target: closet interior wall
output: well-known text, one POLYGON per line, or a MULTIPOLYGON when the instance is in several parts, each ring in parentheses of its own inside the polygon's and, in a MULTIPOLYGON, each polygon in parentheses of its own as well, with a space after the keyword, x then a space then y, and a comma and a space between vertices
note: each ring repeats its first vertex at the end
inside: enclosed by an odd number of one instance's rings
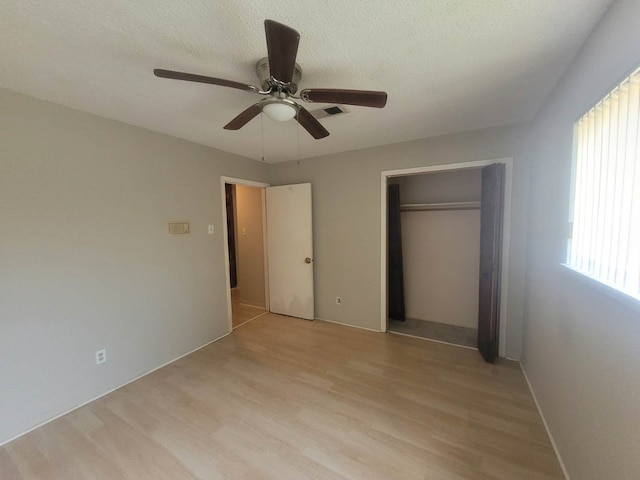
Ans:
POLYGON ((476 329, 478 319, 479 255, 480 221, 481 168, 414 175, 396 178, 391 181, 400 185, 401 225, 406 319, 423 320, 476 329), (445 205, 454 203, 460 207, 445 205))

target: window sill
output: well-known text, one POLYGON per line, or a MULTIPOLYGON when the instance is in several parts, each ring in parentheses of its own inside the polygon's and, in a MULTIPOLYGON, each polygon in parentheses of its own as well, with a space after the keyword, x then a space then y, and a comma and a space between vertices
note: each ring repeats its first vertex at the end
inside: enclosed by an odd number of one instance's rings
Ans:
POLYGON ((561 269, 567 273, 572 277, 580 281, 591 288, 621 304, 637 312, 640 312, 640 299, 629 294, 616 289, 585 273, 575 269, 565 263, 560 265, 565 268, 561 269))

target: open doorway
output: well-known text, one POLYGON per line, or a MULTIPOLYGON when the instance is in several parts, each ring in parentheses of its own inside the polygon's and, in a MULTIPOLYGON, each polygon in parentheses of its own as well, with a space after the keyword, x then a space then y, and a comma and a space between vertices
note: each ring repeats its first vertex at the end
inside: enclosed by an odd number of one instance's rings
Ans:
POLYGON ((311 320, 315 319, 314 310, 312 200, 310 183, 276 186, 228 177, 221 177, 222 206, 224 245, 229 333, 237 326, 264 315, 268 312, 311 320), (236 266, 236 287, 232 290, 233 270, 232 263, 236 266), (247 254, 243 247, 251 242, 253 253, 247 254), (245 201, 250 199, 251 206, 245 210, 245 201), (234 323, 234 308, 238 314, 234 323), (261 248, 255 247, 261 239, 261 248), (251 277, 250 283, 244 279, 251 277), (226 198, 230 191, 231 199, 226 198), (235 259, 230 256, 235 252, 235 259))
POLYGON ((505 159, 382 172, 382 211, 382 260, 382 330, 425 338, 479 349, 485 359, 490 362, 497 356, 504 356, 504 343, 506 328, 506 298, 509 237, 508 232, 511 180, 511 159, 505 159))
POLYGON ((229 290, 230 331, 268 313, 268 297, 266 264, 264 189, 266 185, 250 183, 234 179, 226 179, 224 186, 226 220, 225 224, 227 260, 227 282, 229 290))

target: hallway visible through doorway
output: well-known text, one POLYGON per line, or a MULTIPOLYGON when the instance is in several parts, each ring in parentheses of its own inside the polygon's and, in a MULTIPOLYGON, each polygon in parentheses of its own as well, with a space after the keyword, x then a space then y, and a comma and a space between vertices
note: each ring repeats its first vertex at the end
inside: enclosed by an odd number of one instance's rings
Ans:
POLYGON ((234 330, 239 327, 268 313, 265 308, 245 304, 241 303, 239 299, 238 290, 235 288, 231 289, 232 311, 232 327, 234 330))

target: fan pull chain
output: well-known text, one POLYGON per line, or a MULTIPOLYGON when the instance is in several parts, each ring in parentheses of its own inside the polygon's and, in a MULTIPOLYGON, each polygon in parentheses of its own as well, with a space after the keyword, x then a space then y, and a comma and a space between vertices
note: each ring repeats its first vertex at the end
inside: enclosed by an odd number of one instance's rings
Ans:
POLYGON ((297 137, 297 159, 299 163, 300 161, 300 125, 297 121, 296 123, 297 137))
POLYGON ((264 150, 264 113, 261 112, 260 116, 261 120, 261 159, 263 163, 265 161, 264 150))

